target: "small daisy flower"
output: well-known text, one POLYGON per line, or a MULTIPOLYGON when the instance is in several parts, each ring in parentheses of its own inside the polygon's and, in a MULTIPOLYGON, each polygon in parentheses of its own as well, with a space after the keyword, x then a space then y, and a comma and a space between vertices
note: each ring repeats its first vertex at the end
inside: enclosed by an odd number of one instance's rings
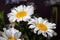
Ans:
POLYGON ((21 34, 22 33, 17 30, 13 28, 9 28, 7 31, 5 27, 4 29, 4 32, 2 34, 2 38, 0 35, 0 40, 22 40, 20 39, 19 39, 21 35, 21 34))
POLYGON ((11 27, 11 26, 13 27, 18 24, 15 22, 10 22, 9 27, 11 27))
POLYGON ((34 29, 34 33, 37 33, 38 35, 41 34, 45 37, 50 36, 48 37, 52 37, 52 36, 57 34, 52 30, 56 28, 55 26, 57 25, 55 23, 51 23, 47 21, 49 20, 45 20, 41 17, 40 17, 38 18, 30 19, 32 20, 27 23, 32 25, 29 26, 30 29, 34 29), (47 36, 47 34, 48 34, 48 35, 47 36))
POLYGON ((7 28, 9 28, 13 27, 18 26, 17 22, 10 22, 10 24, 5 25, 9 27, 7 28))
POLYGON ((31 19, 31 15, 34 13, 34 9, 33 5, 25 6, 26 5, 21 5, 16 8, 13 8, 11 11, 11 13, 8 13, 9 21, 11 22, 13 22, 18 21, 16 22, 23 21, 29 21, 27 20, 31 19))

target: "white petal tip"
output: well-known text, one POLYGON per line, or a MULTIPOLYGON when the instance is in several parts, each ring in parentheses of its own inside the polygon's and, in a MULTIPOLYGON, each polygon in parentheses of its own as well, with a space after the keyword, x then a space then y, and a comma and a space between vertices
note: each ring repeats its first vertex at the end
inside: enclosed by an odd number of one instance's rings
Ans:
POLYGON ((54 34, 53 32, 54 36, 57 36, 57 33, 54 32, 54 34))

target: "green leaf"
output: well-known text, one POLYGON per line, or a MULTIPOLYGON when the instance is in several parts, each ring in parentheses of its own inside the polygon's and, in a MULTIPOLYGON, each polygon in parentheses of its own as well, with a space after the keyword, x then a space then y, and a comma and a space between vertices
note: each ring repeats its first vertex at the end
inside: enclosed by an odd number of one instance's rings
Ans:
POLYGON ((3 19, 3 13, 5 12, 1 11, 0 14, 0 19, 3 19))

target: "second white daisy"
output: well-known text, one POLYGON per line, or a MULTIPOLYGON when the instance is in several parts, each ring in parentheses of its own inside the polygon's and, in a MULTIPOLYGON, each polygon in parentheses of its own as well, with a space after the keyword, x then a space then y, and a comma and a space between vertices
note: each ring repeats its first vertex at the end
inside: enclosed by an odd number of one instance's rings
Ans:
POLYGON ((37 33, 38 35, 41 34, 45 37, 50 36, 51 38, 54 34, 55 35, 57 34, 52 30, 56 28, 55 26, 57 25, 54 23, 47 22, 49 21, 47 20, 42 19, 42 17, 40 17, 38 18, 31 19, 31 22, 30 20, 28 24, 32 24, 29 26, 29 28, 34 29, 34 33, 37 33), (47 36, 47 34, 48 34, 48 35, 47 36))
POLYGON ((21 5, 16 8, 14 8, 10 11, 12 12, 8 14, 9 20, 11 22, 13 22, 17 20, 17 22, 22 21, 27 21, 32 17, 30 16, 34 13, 34 9, 33 5, 25 6, 26 5, 21 5))
POLYGON ((21 32, 20 32, 17 30, 13 28, 9 28, 7 31, 5 27, 4 29, 4 32, 2 34, 2 38, 0 35, 0 40, 22 40, 20 39, 21 35, 21 32))

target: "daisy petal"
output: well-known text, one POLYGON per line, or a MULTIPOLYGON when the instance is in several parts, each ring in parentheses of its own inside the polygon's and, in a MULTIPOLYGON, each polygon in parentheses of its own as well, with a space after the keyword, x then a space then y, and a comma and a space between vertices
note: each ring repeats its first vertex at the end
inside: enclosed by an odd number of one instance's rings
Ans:
POLYGON ((10 11, 15 14, 17 13, 17 11, 13 9, 10 11))
POLYGON ((16 40, 20 40, 22 39, 18 39, 16 40))
MULTIPOLYGON (((21 10, 24 10, 24 5, 21 5, 17 8, 21 10)), ((19 11, 20 10, 18 10, 18 11, 19 11)))
POLYGON ((46 33, 42 33, 43 36, 46 37, 47 37, 47 34, 46 33))
POLYGON ((40 29, 36 28, 34 29, 34 33, 35 33, 40 29))
POLYGON ((27 16, 23 18, 24 21, 28 21, 27 20, 29 21, 30 18, 31 20, 31 17, 29 16, 27 16))
POLYGON ((2 33, 2 36, 7 39, 8 39, 5 33, 2 33))
POLYGON ((53 33, 47 32, 50 37, 54 36, 51 34, 53 33))
POLYGON ((22 21, 22 17, 21 19, 17 19, 17 23, 18 22, 22 21))
POLYGON ((2 37, 0 37, 0 40, 8 40, 2 37))
POLYGON ((34 25, 30 25, 29 28, 31 28, 31 29, 36 27, 34 25))
POLYGON ((15 15, 12 13, 8 13, 7 16, 9 17, 15 15))
POLYGON ((40 17, 37 19, 39 23, 43 23, 45 21, 41 18, 43 17, 40 17))
POLYGON ((38 34, 38 35, 42 33, 41 32, 39 29, 38 34))
POLYGON ((21 37, 21 32, 16 32, 14 36, 16 39, 19 39, 20 35, 21 37))
POLYGON ((10 22, 15 22, 16 18, 13 16, 12 15, 9 19, 10 22))

